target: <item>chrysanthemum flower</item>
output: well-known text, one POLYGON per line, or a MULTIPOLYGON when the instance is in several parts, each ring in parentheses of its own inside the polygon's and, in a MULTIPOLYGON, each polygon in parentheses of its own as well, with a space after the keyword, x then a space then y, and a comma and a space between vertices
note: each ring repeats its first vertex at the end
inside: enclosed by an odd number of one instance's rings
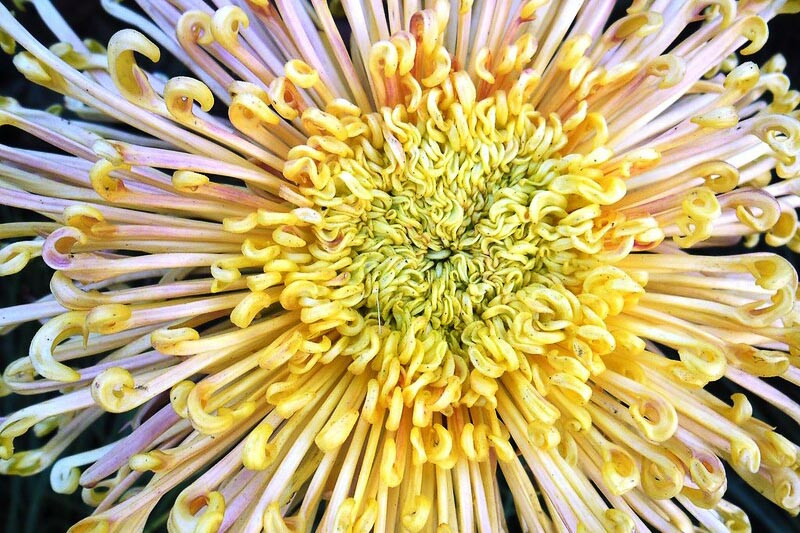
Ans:
POLYGON ((767 20, 798 9, 797 2, 757 0, 636 0, 621 19, 609 22, 613 1, 341 0, 351 35, 343 38, 326 0, 138 0, 141 12, 108 0, 102 6, 135 28, 118 32, 105 47, 79 38, 47 0, 30 0, 58 41, 46 48, 0 6, 3 47, 26 79, 65 95, 68 115, 25 108, 9 97, 0 101, 0 122, 52 144, 52 152, 0 146, 0 203, 41 214, 35 221, 3 224, 0 274, 14 274, 39 255, 54 272, 50 296, 1 311, 0 324, 6 331, 25 321, 43 320, 26 356, 7 365, 3 391, 32 396, 29 406, 0 419, 0 471, 27 476, 50 467, 54 491, 81 494, 96 509, 72 531, 140 531, 162 496, 183 483, 168 520, 170 531, 503 531, 508 497, 525 531, 746 531, 748 518, 726 499, 726 464, 770 501, 796 515, 800 509, 800 448, 753 415, 748 396, 760 397, 800 422, 800 406, 781 391, 781 382, 800 385, 800 309, 796 304, 798 278, 791 264, 776 254, 703 255, 702 248, 758 241, 798 248, 800 122, 781 56, 759 66, 740 57, 756 52, 767 38, 767 20), (104 413, 134 413, 126 433, 110 437, 106 446, 64 456, 63 452, 104 413), (166 78, 147 71, 164 49, 195 75, 166 78), (720 399, 705 388, 726 379, 747 392, 720 399), (21 450, 14 440, 32 430, 42 446, 21 450))

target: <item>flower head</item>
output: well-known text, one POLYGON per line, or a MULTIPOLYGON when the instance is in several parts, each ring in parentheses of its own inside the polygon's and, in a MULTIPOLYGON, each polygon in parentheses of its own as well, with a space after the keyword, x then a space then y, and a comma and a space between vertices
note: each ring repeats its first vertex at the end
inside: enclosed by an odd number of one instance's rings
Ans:
POLYGON ((507 527, 502 505, 510 498, 526 531, 747 530, 747 517, 726 499, 725 463, 767 498, 795 515, 800 511, 799 447, 753 416, 748 395, 759 396, 800 422, 800 408, 768 377, 799 385, 797 275, 791 264, 776 254, 703 255, 702 248, 746 242, 798 248, 800 122, 781 56, 762 66, 739 60, 763 46, 771 17, 798 9, 795 1, 636 1, 614 22, 611 1, 341 1, 351 37, 346 41, 326 0, 221 2, 137 0, 143 13, 108 0, 105 10, 137 28, 116 32, 106 47, 79 39, 47 0, 30 0, 59 41, 45 48, 0 5, 0 42, 25 78, 64 95, 69 117, 23 107, 11 98, 0 100, 0 121, 52 144, 53 152, 0 146, 0 203, 37 212, 45 221, 1 224, 0 274, 15 274, 39 255, 54 270, 49 297, 0 312, 0 327, 43 319, 27 356, 11 363, 2 375, 5 393, 56 394, 0 419, 0 472, 30 476, 50 466, 55 491, 81 494, 96 509, 74 531, 141 530, 163 494, 187 481, 168 517, 170 531, 500 531, 507 527), (130 430, 106 446, 63 457, 70 444, 104 413, 132 412, 130 430), (162 48, 180 60, 193 76, 166 77, 147 71, 137 56, 158 62, 162 48), (705 387, 718 379, 733 382, 745 392, 719 399, 705 387), (40 449, 20 450, 13 440, 31 430, 43 439, 40 449))

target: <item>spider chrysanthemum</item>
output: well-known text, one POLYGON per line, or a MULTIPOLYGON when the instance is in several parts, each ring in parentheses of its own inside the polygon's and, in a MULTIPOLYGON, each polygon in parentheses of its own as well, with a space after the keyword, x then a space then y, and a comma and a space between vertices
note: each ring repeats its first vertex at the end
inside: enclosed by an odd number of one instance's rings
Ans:
POLYGON ((759 66, 741 59, 765 44, 768 19, 800 9, 796 1, 636 0, 619 20, 609 20, 615 2, 603 0, 343 0, 332 7, 324 0, 137 0, 138 9, 103 0, 104 9, 135 28, 117 32, 106 47, 79 38, 48 0, 31 0, 57 41, 45 48, 0 5, 0 42, 24 77, 66 96, 63 108, 30 110, 9 97, 0 100, 0 122, 52 145, 48 152, 0 145, 0 203, 38 213, 36 221, 1 224, 0 274, 15 274, 38 255, 55 271, 46 298, 0 311, 4 332, 25 321, 42 320, 28 354, 5 367, 2 392, 31 395, 29 406, 0 418, 0 472, 30 476, 51 466, 52 487, 63 494, 78 491, 94 511, 72 529, 77 532, 141 531, 160 498, 181 485, 167 522, 171 531, 499 532, 508 529, 504 507, 512 507, 524 531, 746 531, 750 523, 740 509, 726 500, 726 464, 765 497, 795 515, 800 511, 800 447, 754 416, 748 396, 761 397, 800 423, 800 406, 780 390, 800 384, 800 309, 796 304, 798 277, 790 262, 772 253, 704 255, 702 248, 757 242, 800 248, 797 218, 800 164, 799 92, 790 90, 781 56, 759 66), (99 449, 77 450, 70 444, 106 413, 133 413, 125 430, 99 449), (168 78, 137 65, 137 54, 156 62, 163 48, 193 75, 168 78), (705 388, 722 379, 744 391, 722 399, 705 388), (19 449, 28 431, 40 438, 40 448, 19 449))

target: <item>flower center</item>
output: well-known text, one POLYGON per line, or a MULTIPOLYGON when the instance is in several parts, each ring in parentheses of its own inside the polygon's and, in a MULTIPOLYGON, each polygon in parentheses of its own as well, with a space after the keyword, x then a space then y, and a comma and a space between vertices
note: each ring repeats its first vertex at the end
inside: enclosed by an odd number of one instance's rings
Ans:
MULTIPOLYGON (((586 135, 586 113, 563 121, 554 114, 544 117, 530 105, 500 93, 477 101, 475 87, 455 73, 451 88, 422 90, 420 99, 365 116, 344 104, 330 104, 325 113, 303 118, 317 126, 319 134, 310 138, 307 145, 293 149, 285 173, 321 213, 321 223, 312 227, 317 242, 309 247, 312 254, 336 265, 341 304, 358 313, 340 331, 358 338, 347 348, 355 360, 350 369, 359 374, 374 357, 383 382, 443 386, 453 378, 458 390, 451 400, 462 398, 462 385, 469 379, 473 402, 481 395, 492 398, 491 385, 481 393, 481 385, 520 368, 518 353, 547 354, 547 346, 575 337, 576 328, 590 321, 580 309, 589 296, 579 299, 582 292, 608 292, 594 298, 623 298, 641 291, 640 285, 618 271, 595 269, 612 255, 625 256, 636 244, 648 243, 648 228, 634 226, 620 216, 602 210, 625 194, 622 180, 597 168, 610 155, 602 149, 578 156, 569 134, 583 124, 579 137, 586 135), (613 279, 618 285, 612 290, 605 287, 613 279), (370 341, 364 329, 378 338, 370 341)), ((301 305, 325 308, 330 290, 309 289, 301 305)), ((598 320, 623 304, 600 304, 598 320)), ((652 243, 663 237, 655 230, 652 243)))
POLYGON ((537 276, 548 271, 546 261, 564 259, 556 257, 558 249, 550 246, 559 236, 557 227, 568 214, 566 197, 545 190, 550 183, 564 173, 565 162, 554 153, 567 141, 534 112, 514 123, 495 129, 491 135, 449 139, 446 124, 412 124, 403 116, 391 117, 401 125, 402 158, 395 158, 387 141, 371 160, 353 158, 342 162, 340 172, 363 177, 360 183, 371 196, 359 205, 358 218, 353 217, 355 235, 352 248, 353 264, 348 270, 366 285, 364 307, 369 316, 380 317, 385 324, 405 330, 414 318, 422 317, 448 338, 451 349, 457 349, 459 332, 479 320, 488 308, 534 281, 537 276), (545 210, 532 214, 530 206, 536 198, 545 210))

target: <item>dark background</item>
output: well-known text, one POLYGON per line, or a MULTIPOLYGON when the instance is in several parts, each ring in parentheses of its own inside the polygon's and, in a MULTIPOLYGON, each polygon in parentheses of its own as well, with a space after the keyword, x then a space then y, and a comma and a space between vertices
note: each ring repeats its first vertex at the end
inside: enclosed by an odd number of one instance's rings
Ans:
MULTIPOLYGON (((45 533, 63 531, 92 510, 82 502, 78 491, 70 496, 54 494, 49 486, 49 469, 33 477, 0 477, 0 530, 7 532, 45 533)), ((760 496, 746 485, 729 469, 729 489, 725 498, 746 509, 755 532, 775 532, 800 531, 800 522, 760 496)), ((81 38, 91 37, 105 44, 113 33, 125 26, 104 13, 96 0, 53 0, 56 6, 81 38)), ((770 38, 763 50, 750 58, 760 64, 779 51, 788 61, 787 73, 796 89, 800 84, 800 37, 798 30, 800 15, 780 17, 770 23, 770 38)), ((30 302, 47 293, 51 273, 41 260, 35 260, 20 274, 0 279, 0 307, 30 302)), ((13 67, 10 57, 0 53, 0 96, 12 96, 28 107, 43 108, 61 101, 59 96, 28 82, 13 67)), ((114 436, 128 419, 125 415, 105 415, 65 451, 68 455, 100 446, 118 438, 114 436)), ((36 329, 36 324, 27 324, 0 338, 0 369, 9 362, 27 354, 27 346, 36 329)), ((800 442, 800 432, 797 424, 773 408, 748 394, 758 417, 780 428, 780 432, 795 442, 800 442)), ((27 11, 17 14, 19 20, 48 46, 55 40, 46 30, 32 7, 28 6, 27 11)), ((28 137, 9 127, 0 127, 0 143, 28 147, 42 147, 28 137)), ((39 397, 29 398, 13 395, 0 399, 0 416, 20 409, 39 397)), ((166 531, 165 520, 169 507, 168 503, 155 509, 147 531, 166 531)), ((31 220, 31 214, 0 206, 0 222, 31 220)), ((180 74, 180 65, 165 54, 157 69, 172 74, 180 74)), ((736 389, 728 384, 716 383, 710 388, 726 400, 736 389)), ((781 253, 798 266, 797 257, 791 251, 770 249, 781 253)), ((780 381, 776 381, 794 400, 800 400, 798 390, 787 390, 780 381)), ((23 436, 16 441, 20 449, 31 449, 23 436)), ((511 516, 508 524, 512 532, 519 527, 511 516)), ((621 2, 617 11, 621 14, 629 3, 621 2)), ((513 515, 513 506, 507 506, 507 512, 513 515)), ((10 0, 3 0, 4 5, 11 6, 10 0)), ((727 249, 722 253, 730 253, 735 250, 727 249)))

